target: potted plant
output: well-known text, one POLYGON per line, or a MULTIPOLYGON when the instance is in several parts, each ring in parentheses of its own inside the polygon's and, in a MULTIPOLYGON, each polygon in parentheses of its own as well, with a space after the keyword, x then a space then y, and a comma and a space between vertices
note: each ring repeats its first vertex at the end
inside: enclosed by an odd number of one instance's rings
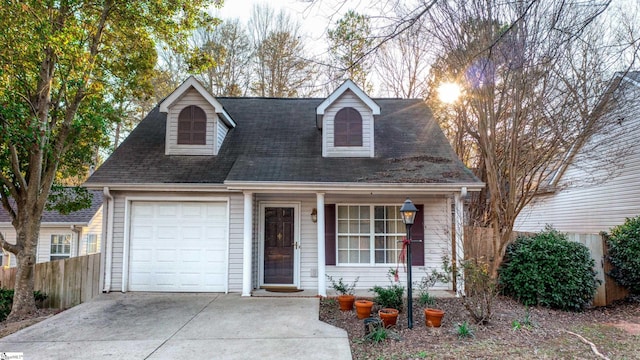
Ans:
POLYGON ((428 291, 437 282, 447 283, 450 279, 449 273, 451 269, 448 261, 448 257, 444 256, 442 260, 443 262, 443 268, 445 272, 440 272, 434 269, 431 270, 431 273, 427 273, 422 278, 418 285, 419 292, 418 295, 418 302, 422 305, 427 307, 424 309, 425 319, 425 325, 428 327, 440 327, 444 312, 439 309, 430 308, 429 306, 434 306, 436 301, 435 297, 431 296, 428 291))
MULTIPOLYGON (((391 281, 391 286, 383 287, 376 285, 371 289, 376 295, 373 300, 381 307, 378 313, 385 327, 390 327, 396 324, 400 309, 402 309, 403 303, 403 296, 405 288, 397 282, 391 281)), ((389 279, 391 275, 395 276, 395 270, 391 269, 389 273, 390 274, 389 279)))
POLYGON ((374 302, 369 300, 360 299, 355 301, 355 305, 358 319, 365 319, 370 317, 372 308, 374 304, 374 302))
POLYGON ((340 306, 340 310, 345 311, 349 311, 353 309, 353 305, 355 300, 354 291, 359 278, 358 276, 353 282, 349 284, 344 282, 342 277, 335 281, 332 276, 326 275, 331 284, 331 287, 339 294, 337 298, 340 306))

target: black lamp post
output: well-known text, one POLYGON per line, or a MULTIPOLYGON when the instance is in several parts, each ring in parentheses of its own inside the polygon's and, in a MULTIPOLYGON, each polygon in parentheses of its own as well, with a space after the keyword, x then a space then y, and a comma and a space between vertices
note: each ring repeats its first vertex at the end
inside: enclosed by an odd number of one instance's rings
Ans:
POLYGON ((406 226, 407 239, 408 243, 407 248, 407 289, 408 303, 407 308, 408 328, 413 329, 413 320, 412 297, 412 270, 411 241, 411 227, 414 223, 415 217, 418 210, 409 198, 403 204, 400 210, 403 222, 406 226))

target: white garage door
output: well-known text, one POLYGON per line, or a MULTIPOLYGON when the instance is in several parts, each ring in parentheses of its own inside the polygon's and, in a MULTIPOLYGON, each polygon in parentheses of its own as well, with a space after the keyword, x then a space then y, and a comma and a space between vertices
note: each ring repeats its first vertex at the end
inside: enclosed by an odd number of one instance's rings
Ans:
POLYGON ((226 290, 227 267, 227 203, 216 202, 132 202, 131 210, 130 233, 129 280, 128 289, 132 291, 201 292, 222 292, 226 290))

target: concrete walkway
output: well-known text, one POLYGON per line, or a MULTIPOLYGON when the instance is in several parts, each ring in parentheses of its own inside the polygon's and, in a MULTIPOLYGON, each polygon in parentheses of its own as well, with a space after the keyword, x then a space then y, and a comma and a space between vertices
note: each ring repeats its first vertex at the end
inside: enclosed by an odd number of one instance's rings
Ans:
POLYGON ((0 339, 0 352, 23 352, 25 359, 246 359, 352 359, 346 332, 318 320, 318 310, 319 302, 317 298, 256 298, 242 297, 237 294, 113 294, 104 294, 89 302, 75 307, 21 331, 0 339))

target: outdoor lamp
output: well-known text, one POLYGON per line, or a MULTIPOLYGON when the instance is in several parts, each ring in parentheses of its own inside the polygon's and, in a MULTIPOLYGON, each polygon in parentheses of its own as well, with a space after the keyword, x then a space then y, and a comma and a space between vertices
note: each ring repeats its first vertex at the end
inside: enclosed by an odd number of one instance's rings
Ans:
POLYGON ((409 198, 407 199, 399 210, 404 224, 406 225, 406 231, 407 235, 406 242, 407 280, 407 311, 408 328, 413 329, 413 319, 412 296, 412 266, 411 243, 411 227, 414 223, 415 218, 418 210, 409 198))
POLYGON ((407 199, 403 204, 399 211, 400 211, 402 218, 403 223, 409 227, 414 224, 415 217, 417 212, 417 209, 410 199, 407 199))
POLYGON ((313 223, 317 223, 317 209, 315 208, 314 207, 310 215, 311 217, 311 219, 313 223))

